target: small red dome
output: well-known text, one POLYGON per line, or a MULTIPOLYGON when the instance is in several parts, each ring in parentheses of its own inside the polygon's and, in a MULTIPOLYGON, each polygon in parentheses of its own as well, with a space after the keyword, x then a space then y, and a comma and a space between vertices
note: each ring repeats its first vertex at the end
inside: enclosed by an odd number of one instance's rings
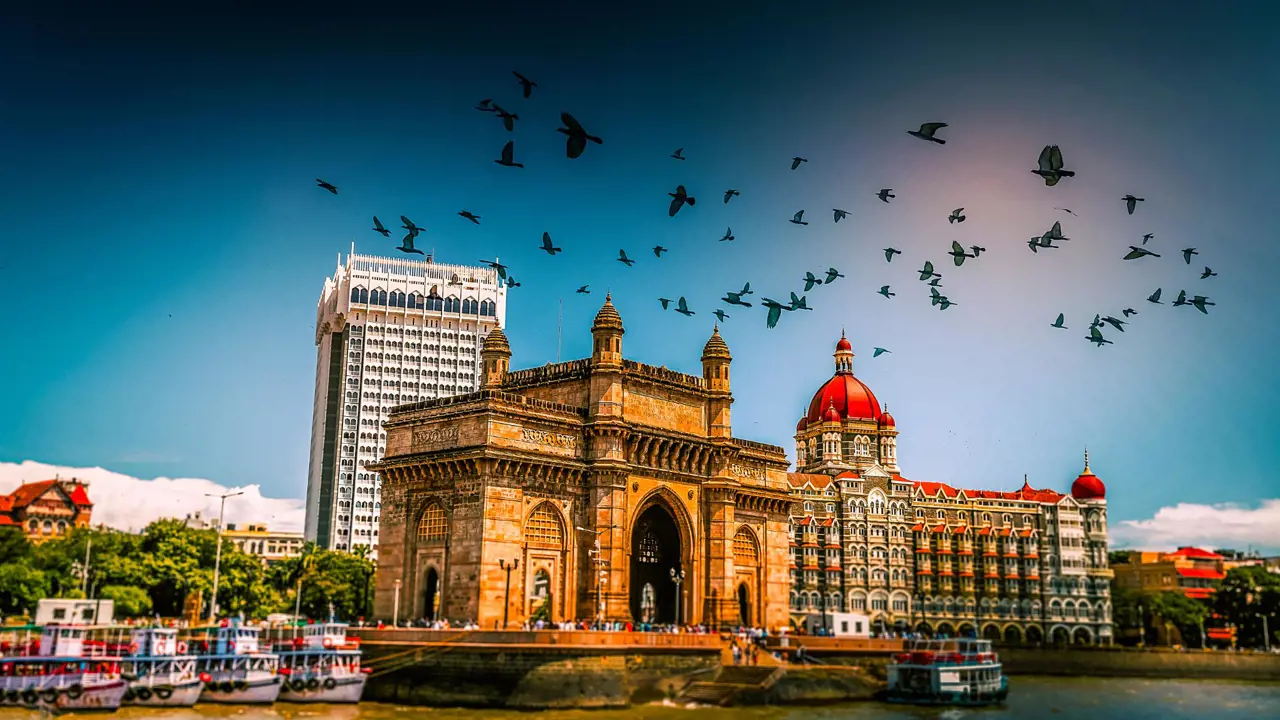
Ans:
POLYGON ((896 427, 896 423, 892 415, 885 411, 880 416, 880 426, 887 428, 892 428, 896 427))
POLYGON ((1071 489, 1072 496, 1078 500, 1084 500, 1105 499, 1105 486, 1101 480, 1089 470, 1086 465, 1085 471, 1073 482, 1071 489))
POLYGON ((874 420, 881 416, 881 409, 877 399, 868 387, 848 372, 842 372, 835 375, 816 392, 811 401, 807 415, 807 422, 820 422, 827 408, 833 407, 841 419, 848 418, 874 420))
POLYGON ((836 346, 836 351, 852 351, 852 348, 851 344, 843 334, 836 346))
POLYGON ((823 421, 826 422, 839 423, 841 419, 840 413, 835 408, 833 403, 831 403, 823 416, 823 421))
POLYGON ((799 432, 803 431, 807 426, 807 417, 801 417, 796 426, 796 431, 799 432))

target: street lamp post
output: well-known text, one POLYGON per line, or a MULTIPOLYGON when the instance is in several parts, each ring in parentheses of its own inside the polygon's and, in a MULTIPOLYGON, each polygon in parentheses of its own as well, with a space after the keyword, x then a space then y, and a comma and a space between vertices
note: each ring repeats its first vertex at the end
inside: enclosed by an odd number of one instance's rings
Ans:
POLYGON ((601 533, 617 528, 619 526, 611 525, 611 526, 595 530, 579 526, 575 526, 576 531, 595 534, 594 543, 592 553, 595 557, 595 563, 597 567, 596 592, 597 616, 597 622, 603 624, 605 609, 603 594, 603 588, 606 583, 609 574, 608 567, 609 562, 603 555, 600 539, 601 533))
POLYGON ((508 565, 504 559, 500 559, 499 562, 500 569, 504 570, 506 574, 506 581, 504 595, 503 630, 507 629, 508 624, 509 610, 510 575, 519 566, 519 560, 515 559, 508 565))
POLYGON ((676 587, 675 610, 675 623, 678 627, 682 622, 681 607, 681 601, 682 597, 681 588, 683 582, 686 575, 684 568, 677 571, 677 568, 670 568, 670 576, 676 587))
POLYGON ((216 530, 217 538, 213 584, 209 613, 210 622, 216 620, 217 602, 220 574, 220 560, 222 544, 223 517, 227 498, 245 494, 241 491, 219 494, 205 493, 209 497, 216 497, 220 499, 220 508, 216 530))
POLYGON ((398 627, 398 615, 400 600, 400 592, 402 584, 401 580, 397 578, 394 581, 393 585, 394 589, 393 604, 393 628, 398 627))

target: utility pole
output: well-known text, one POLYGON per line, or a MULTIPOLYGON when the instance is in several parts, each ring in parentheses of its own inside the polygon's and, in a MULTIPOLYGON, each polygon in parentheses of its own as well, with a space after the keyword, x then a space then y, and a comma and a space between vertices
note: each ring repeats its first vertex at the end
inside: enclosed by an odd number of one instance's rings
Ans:
POLYGON ((513 559, 509 565, 504 559, 499 559, 499 563, 500 569, 504 570, 506 574, 506 581, 504 595, 504 608, 502 629, 506 630, 508 626, 509 610, 510 577, 512 572, 518 568, 519 559, 513 559))
POLYGON ((595 557, 595 563, 597 567, 596 589, 597 619, 599 623, 603 623, 605 612, 605 605, 603 595, 603 588, 607 581, 609 572, 608 568, 609 562, 603 555, 600 539, 601 533, 618 528, 618 526, 613 525, 597 530, 593 530, 583 527, 575 527, 576 531, 595 534, 594 547, 592 553, 595 557))
POLYGON ((87 597, 87 589, 90 563, 91 543, 91 537, 86 537, 86 545, 84 565, 84 569, 82 576, 81 592, 87 597))
POLYGON ((209 612, 209 622, 216 621, 217 597, 220 575, 220 561, 222 542, 223 519, 226 499, 232 497, 244 494, 244 490, 220 494, 205 493, 209 497, 218 497, 220 501, 220 509, 216 531, 217 538, 213 584, 209 612))
POLYGON ((681 587, 686 575, 684 568, 678 570, 675 568, 670 568, 670 576, 676 587, 675 608, 675 620, 674 624, 678 627, 682 624, 681 605, 681 587))

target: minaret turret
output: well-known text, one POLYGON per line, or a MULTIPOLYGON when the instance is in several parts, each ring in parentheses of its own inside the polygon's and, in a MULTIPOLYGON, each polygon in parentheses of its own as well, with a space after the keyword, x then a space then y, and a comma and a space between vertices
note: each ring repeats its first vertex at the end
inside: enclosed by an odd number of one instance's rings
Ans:
POLYGON ((701 358, 704 380, 710 395, 708 413, 710 420, 709 435, 714 438, 730 438, 732 434, 730 414, 730 407, 733 401, 730 391, 730 369, 732 358, 728 347, 719 333, 717 324, 713 329, 713 333, 704 346, 701 358))
POLYGON ((482 363, 482 388, 487 390, 500 388, 509 370, 511 351, 507 338, 499 326, 495 326, 486 337, 480 352, 482 363))

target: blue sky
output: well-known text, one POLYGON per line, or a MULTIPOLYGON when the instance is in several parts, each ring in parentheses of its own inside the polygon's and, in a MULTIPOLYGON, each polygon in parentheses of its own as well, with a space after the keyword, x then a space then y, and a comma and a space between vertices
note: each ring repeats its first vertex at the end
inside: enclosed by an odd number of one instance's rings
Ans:
POLYGON ((418 242, 449 263, 500 257, 518 279, 507 314, 515 368, 554 361, 557 299, 564 298, 564 359, 588 354, 590 321, 609 288, 627 326, 627 356, 694 373, 718 297, 749 280, 760 295, 785 298, 807 272, 836 267, 848 276, 807 294, 812 313, 790 313, 768 331, 761 308, 732 308, 722 331, 734 354, 734 433, 788 448, 799 411, 832 370, 832 346, 845 327, 858 355, 854 369, 898 418, 903 475, 969 487, 1070 486, 1088 444, 1094 469, 1109 485, 1113 518, 1142 518, 1175 503, 1251 502, 1280 496, 1270 269, 1280 262, 1272 218, 1280 144, 1270 132, 1280 80, 1275 10, 1259 2, 1193 9, 1138 1, 1057 9, 943 4, 828 9, 652 2, 642 9, 459 8, 450 16, 380 12, 319 19, 296 13, 236 19, 144 12, 13 18, 0 45, 3 147, 4 253, 0 260, 13 343, 0 357, 0 460, 103 466, 136 476, 207 477, 228 485, 259 483, 270 496, 304 494, 315 362, 312 325, 319 288, 353 240, 359 252, 393 254, 393 244, 368 230, 374 213, 387 221, 404 213, 428 230, 418 242), (564 109, 605 140, 571 162, 555 129, 564 109), (1050 189, 1029 172, 1044 144, 1058 144, 1075 176, 1050 189), (1101 350, 1084 340, 1090 319, 1132 307, 1140 313, 1101 350), (1211 314, 1144 302, 1156 287, 1211 296, 1211 314), (913 271, 932 259, 956 308, 939 313, 913 271), (1033 256, 1024 242, 1059 219, 1071 241, 1033 256), (472 105, 488 96, 520 115, 513 134, 472 105), (699 202, 669 219, 666 193, 683 183, 699 202), (989 250, 955 269, 946 254, 952 239, 989 250), (928 121, 948 122, 942 147, 904 133, 928 121), (685 295, 696 316, 662 312, 655 298, 685 295), (1119 259, 1146 232, 1159 259, 1119 259), (493 164, 509 138, 524 170, 493 164), (539 82, 531 100, 521 99, 513 68, 539 82), (536 250, 544 230, 566 251, 554 259, 536 250), (1119 198, 1129 192, 1147 199, 1130 217, 1119 198), (317 176, 340 186, 337 197, 314 187, 317 176), (951 226, 946 215, 963 205, 968 221, 951 226), (899 196, 886 206, 873 195, 884 186, 899 196), (477 227, 454 214, 466 208, 483 217, 477 227), (639 262, 630 269, 615 261, 620 247, 639 262), (880 249, 891 245, 905 252, 886 265, 880 249), (1194 245, 1201 254, 1187 267, 1179 252, 1194 245), (731 186, 743 194, 725 206, 720 195, 731 186), (888 301, 874 292, 886 283, 899 295, 888 301), (1063 311, 1069 331, 1047 327, 1063 311), (786 223, 801 208, 810 226, 786 223), (716 242, 730 225, 737 241, 716 242), (834 225, 832 207, 851 213, 834 225), (1205 264, 1221 275, 1200 281, 1205 264))

